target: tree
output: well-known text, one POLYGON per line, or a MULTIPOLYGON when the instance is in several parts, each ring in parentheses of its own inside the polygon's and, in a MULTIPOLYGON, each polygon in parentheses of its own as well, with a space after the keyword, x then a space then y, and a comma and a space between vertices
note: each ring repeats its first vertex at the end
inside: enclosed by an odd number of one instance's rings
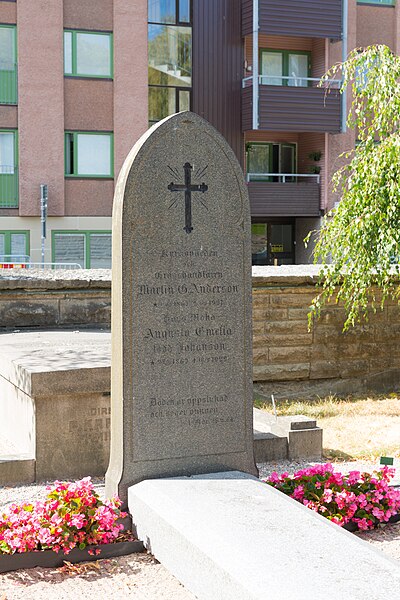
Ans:
POLYGON ((309 315, 309 325, 319 315, 323 305, 334 297, 337 302, 342 302, 346 311, 345 330, 356 323, 368 319, 368 312, 384 306, 385 301, 390 298, 400 300, 399 276, 400 264, 400 57, 394 55, 387 46, 380 45, 352 51, 344 63, 336 65, 325 74, 321 84, 341 71, 343 79, 343 90, 347 88, 351 91, 353 99, 347 121, 348 127, 356 129, 358 140, 355 149, 344 155, 349 162, 333 175, 333 188, 341 193, 341 199, 336 208, 325 216, 322 227, 318 234, 314 252, 314 263, 322 262, 319 280, 320 292, 313 300, 309 315))

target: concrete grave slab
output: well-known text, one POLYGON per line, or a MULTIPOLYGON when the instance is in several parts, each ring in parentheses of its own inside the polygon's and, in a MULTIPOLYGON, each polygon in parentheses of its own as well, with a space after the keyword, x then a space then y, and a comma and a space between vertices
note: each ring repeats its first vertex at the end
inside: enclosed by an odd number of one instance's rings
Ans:
POLYGON ((364 600, 370 598, 381 600, 393 598, 400 586, 400 571, 398 563, 373 548, 368 544, 250 475, 238 472, 231 472, 145 481, 131 487, 128 492, 128 505, 139 537, 163 565, 174 575, 200 600, 263 600, 267 599, 302 600, 317 598, 364 600))

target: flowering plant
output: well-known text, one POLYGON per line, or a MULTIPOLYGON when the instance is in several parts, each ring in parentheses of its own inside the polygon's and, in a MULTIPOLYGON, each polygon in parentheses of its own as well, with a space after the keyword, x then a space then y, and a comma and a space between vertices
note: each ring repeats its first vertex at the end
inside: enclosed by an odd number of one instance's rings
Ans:
POLYGON ((61 551, 67 554, 75 547, 83 549, 88 545, 96 545, 108 543, 115 541, 123 528, 122 524, 117 523, 117 519, 125 517, 126 513, 120 511, 121 501, 117 498, 102 502, 98 495, 93 489, 92 478, 88 477, 79 481, 71 482, 65 482, 55 481, 54 487, 48 486, 49 492, 44 502, 40 502, 10 505, 4 513, 0 515, 0 554, 10 554, 51 549, 57 552, 61 551))
POLYGON ((389 482, 394 475, 396 470, 385 467, 372 473, 353 471, 346 475, 334 471, 333 465, 328 463, 297 471, 292 477, 285 473, 279 474, 274 471, 265 482, 272 486, 335 523, 341 526, 354 522, 360 530, 372 529, 376 524, 388 522, 390 518, 400 511, 400 492, 389 486, 389 482))

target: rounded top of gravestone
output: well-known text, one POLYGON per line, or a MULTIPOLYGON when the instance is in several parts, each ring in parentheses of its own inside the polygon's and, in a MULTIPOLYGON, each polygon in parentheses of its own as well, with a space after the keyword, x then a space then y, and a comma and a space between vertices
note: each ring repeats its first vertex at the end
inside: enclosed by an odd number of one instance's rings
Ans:
POLYGON ((117 183, 114 201, 113 219, 119 221, 123 215, 137 228, 145 227, 147 232, 164 227, 173 232, 179 231, 179 240, 186 235, 197 236, 216 227, 220 230, 234 223, 242 227, 250 221, 248 196, 242 170, 230 146, 219 132, 205 120, 195 113, 181 112, 167 118, 152 126, 133 147, 123 165, 117 183))

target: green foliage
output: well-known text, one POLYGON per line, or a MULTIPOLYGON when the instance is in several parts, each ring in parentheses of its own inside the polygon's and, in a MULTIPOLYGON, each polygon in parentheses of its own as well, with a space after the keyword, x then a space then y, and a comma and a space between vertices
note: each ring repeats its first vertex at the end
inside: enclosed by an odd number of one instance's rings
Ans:
POLYGON ((333 180, 334 189, 341 192, 341 200, 337 207, 325 217, 314 249, 314 263, 322 263, 319 281, 321 292, 314 298, 309 315, 309 326, 319 316, 322 306, 333 298, 344 305, 347 314, 344 330, 368 317, 368 310, 376 311, 390 298, 399 300, 400 240, 400 58, 392 53, 387 46, 369 46, 362 52, 358 49, 351 52, 346 62, 335 66, 324 76, 321 84, 341 72, 343 79, 343 90, 347 88, 351 91, 353 99, 347 122, 348 126, 356 130, 359 142, 354 150, 345 154, 349 162, 335 173, 333 180))

